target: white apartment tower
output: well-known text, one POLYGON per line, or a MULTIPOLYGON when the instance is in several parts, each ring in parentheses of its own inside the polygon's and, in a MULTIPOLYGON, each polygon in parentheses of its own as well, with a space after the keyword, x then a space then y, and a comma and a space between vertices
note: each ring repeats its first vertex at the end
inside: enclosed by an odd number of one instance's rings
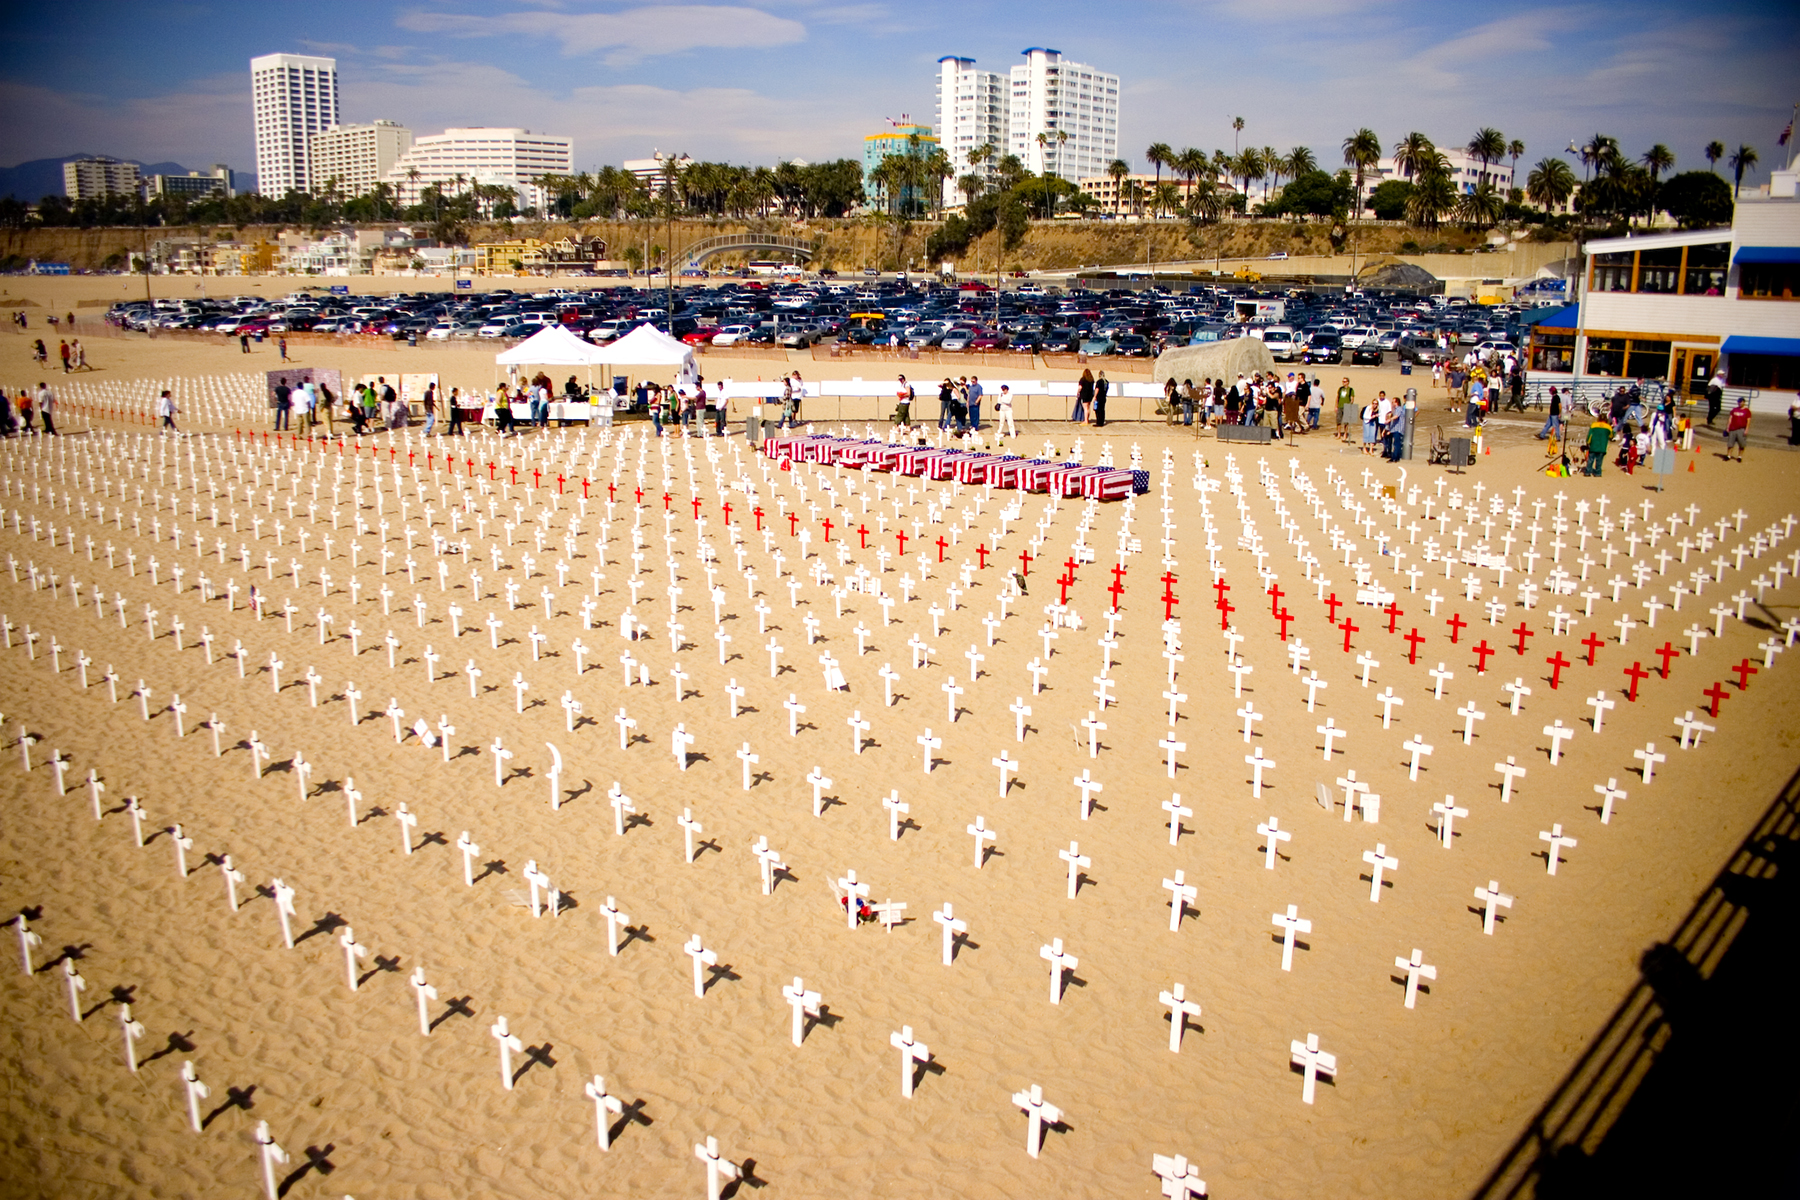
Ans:
POLYGON ((309 137, 339 123, 338 81, 335 58, 271 53, 251 60, 258 188, 263 195, 278 197, 290 190, 309 191, 309 137))
POLYGON ((505 185, 516 190, 521 208, 542 208, 547 200, 544 189, 533 182, 545 175, 573 174, 573 140, 519 128, 473 127, 448 129, 443 134, 419 136, 383 176, 394 186, 401 206, 417 204, 423 186, 439 183, 447 195, 459 194, 471 184, 505 185))
POLYGON ((348 198, 369 193, 413 144, 413 133, 408 129, 390 120, 377 120, 367 124, 336 125, 309 137, 309 175, 314 192, 323 193, 331 180, 336 179, 338 195, 348 198))
POLYGON ((938 60, 939 71, 936 124, 941 145, 956 173, 944 183, 944 204, 953 206, 964 201, 957 182, 970 172, 987 181, 992 179, 997 164, 993 158, 974 165, 969 158, 970 153, 989 143, 995 147, 995 159, 1010 152, 1008 139, 1010 100, 1008 81, 1001 73, 975 70, 975 59, 947 56, 938 60))
POLYGON ((1100 176, 1118 155, 1119 77, 1063 58, 1058 50, 1034 47, 1023 51, 1026 62, 1011 69, 1010 111, 1008 120, 1009 150, 1033 173, 1048 171, 1073 183, 1082 177, 1100 176), (1038 144, 1038 134, 1048 135, 1043 147, 1038 144))

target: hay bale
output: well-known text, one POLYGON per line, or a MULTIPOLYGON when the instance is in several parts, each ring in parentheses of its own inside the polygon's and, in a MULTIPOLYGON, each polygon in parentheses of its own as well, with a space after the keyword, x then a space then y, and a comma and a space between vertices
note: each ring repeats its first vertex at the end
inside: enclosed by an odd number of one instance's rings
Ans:
POLYGON ((1219 342, 1168 349, 1159 355, 1154 365, 1153 380, 1160 384, 1171 378, 1199 382, 1205 378, 1233 380, 1238 374, 1249 375, 1258 371, 1269 372, 1275 370, 1276 365, 1270 352, 1259 338, 1243 337, 1219 342))

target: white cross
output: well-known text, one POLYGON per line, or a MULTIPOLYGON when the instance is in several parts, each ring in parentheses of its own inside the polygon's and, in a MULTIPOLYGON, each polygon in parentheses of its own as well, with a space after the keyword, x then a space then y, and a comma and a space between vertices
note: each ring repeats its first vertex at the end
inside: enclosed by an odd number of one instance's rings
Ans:
POLYGON ((1371 865, 1371 903, 1379 901, 1382 874, 1384 870, 1392 870, 1397 869, 1399 862, 1397 858, 1386 854, 1385 845, 1379 843, 1373 851, 1364 851, 1362 860, 1371 865))
POLYGON ((1695 718, 1691 709, 1681 717, 1674 719, 1674 723, 1682 730, 1680 748, 1686 750, 1699 745, 1703 733, 1714 731, 1715 727, 1707 724, 1695 718))
POLYGON ((684 945, 684 952, 692 958, 694 979, 694 993, 697 998, 704 998, 704 967, 716 965, 718 958, 716 952, 703 947, 701 936, 696 933, 684 945))
POLYGON ((418 822, 417 815, 409 811, 405 802, 401 802, 395 815, 402 832, 403 850, 407 857, 412 853, 411 840, 411 830, 418 822))
POLYGON ((1334 718, 1328 718, 1326 723, 1315 727, 1316 731, 1323 737, 1324 742, 1322 759, 1329 763, 1335 739, 1347 736, 1347 730, 1336 728, 1334 718))
POLYGON ((1573 847, 1578 844, 1576 839, 1563 835, 1561 823, 1554 823, 1550 831, 1540 831, 1539 838, 1549 844, 1547 855, 1548 874, 1556 875, 1559 862, 1559 850, 1564 847, 1573 847))
POLYGON ((1563 725, 1559 717, 1552 725, 1543 727, 1543 734, 1551 738, 1550 759, 1552 765, 1558 765, 1562 743, 1574 736, 1574 728, 1563 725))
POLYGON ((1172 898, 1170 904, 1170 932, 1178 932, 1182 915, 1188 903, 1197 898, 1197 887, 1186 884, 1184 871, 1176 870, 1173 879, 1165 878, 1162 882, 1163 889, 1172 891, 1172 898))
POLYGON ((696 741, 696 736, 686 731, 684 724, 678 724, 671 734, 671 749, 677 761, 680 770, 686 772, 688 761, 688 748, 696 741))
POLYGON ((1304 1103, 1311 1105, 1314 1101, 1316 1077, 1321 1074, 1334 1078, 1336 1071, 1335 1055, 1319 1050, 1319 1036, 1310 1032, 1304 1041, 1291 1041, 1291 1063, 1303 1067, 1303 1085, 1302 1098, 1304 1103))
POLYGON ((704 832, 703 826, 691 817, 691 809, 684 808, 682 814, 677 820, 677 824, 683 829, 685 846, 685 861, 690 864, 694 862, 694 838, 695 834, 704 832))
POLYGON ((456 845, 462 856, 466 886, 472 887, 474 882, 472 867, 473 859, 480 854, 481 849, 479 845, 471 841, 466 830, 459 835, 456 845))
POLYGON ((1061 1121, 1061 1110, 1043 1100, 1041 1087, 1033 1083, 1028 1090, 1013 1094, 1012 1102, 1026 1112, 1028 1118, 1027 1149, 1029 1155, 1034 1159, 1038 1158, 1043 1125, 1047 1124, 1054 1125, 1061 1121))
POLYGON ((358 984, 357 976, 358 960, 367 957, 368 951, 366 947, 356 942, 351 927, 345 926, 343 933, 338 940, 346 955, 347 982, 350 990, 356 991, 358 984))
POLYGON ((769 847, 767 837, 762 835, 752 847, 752 854, 758 859, 762 885, 762 894, 767 896, 772 894, 776 873, 786 869, 786 864, 780 861, 779 854, 769 847))
POLYGON ((1315 671, 1309 671, 1308 677, 1303 683, 1307 690, 1307 699, 1308 713, 1315 712, 1316 694, 1318 690, 1328 688, 1328 682, 1319 677, 1315 671))
POLYGON ((1622 789, 1617 788, 1617 778, 1609 778, 1605 784, 1595 784, 1593 790, 1602 797, 1601 818, 1603 824, 1609 824, 1613 807, 1616 802, 1627 798, 1627 793, 1622 789))
POLYGON ((1416 1001, 1419 979, 1423 978, 1436 980, 1436 967, 1423 963, 1422 950, 1413 948, 1410 958, 1395 957, 1395 967, 1406 973, 1404 1008, 1413 1009, 1416 1001))
POLYGON ((816 1019, 820 1016, 821 993, 807 990, 801 977, 796 976, 792 985, 783 987, 782 995, 792 1009, 792 1026, 791 1033, 793 1044, 799 1047, 803 1042, 805 1016, 809 1015, 816 1019))
POLYGON ((1490 880, 1488 886, 1474 889, 1474 898, 1484 903, 1483 928, 1484 935, 1492 935, 1496 919, 1498 907, 1511 908, 1514 897, 1500 893, 1497 881, 1490 880))
POLYGON ((272 1200, 279 1194, 274 1169, 275 1164, 285 1164, 290 1161, 290 1156, 274 1139, 268 1128, 267 1121, 260 1121, 253 1137, 259 1146, 260 1163, 262 1167, 266 1193, 272 1200))
POLYGON ((1079 960, 1074 956, 1064 952, 1062 939, 1053 937, 1051 944, 1040 947, 1040 957, 1050 962, 1050 1003, 1059 1005, 1063 986, 1063 971, 1076 969, 1079 965, 1079 960))
POLYGON ((933 919, 943 927, 942 942, 942 963, 947 966, 952 965, 954 953, 954 944, 957 935, 967 931, 967 921, 954 917, 952 905, 947 901, 941 909, 933 914, 933 919))
POLYGON ((1519 715, 1520 702, 1524 696, 1532 695, 1532 688, 1523 684, 1522 678, 1517 678, 1512 682, 1502 685, 1502 690, 1510 693, 1510 709, 1513 716, 1519 715))
POLYGON ((1655 742, 1649 742, 1642 749, 1634 750, 1633 756, 1639 759, 1642 763, 1641 773, 1646 787, 1652 782, 1654 771, 1656 764, 1666 761, 1666 755, 1657 752, 1655 742))
POLYGON ((846 876, 837 880, 836 885, 843 894, 846 912, 847 928, 853 931, 856 927, 859 915, 859 901, 869 895, 870 889, 866 883, 858 882, 855 870, 847 870, 846 876))
POLYGON ((1160 993, 1158 998, 1160 1004, 1170 1009, 1170 1052, 1178 1053, 1188 1017, 1198 1018, 1203 1011, 1198 1003, 1186 999, 1184 985, 1176 982, 1171 990, 1160 993))
POLYGON ((584 1095, 595 1102, 598 1143, 603 1152, 610 1149, 610 1115, 622 1113, 623 1109, 622 1101, 608 1094, 603 1077, 597 1074, 584 1087, 584 1095))
POLYGON ((900 678, 899 674, 891 669, 891 664, 884 664, 878 673, 884 684, 885 706, 889 707, 893 706, 893 686, 900 678))
POLYGON ((1597 733, 1601 731, 1604 712, 1616 707, 1616 702, 1606 698, 1604 691, 1598 691, 1595 696, 1587 700, 1586 704, 1594 709, 1593 730, 1597 733))
POLYGON ((1495 763, 1493 768, 1503 776, 1501 787, 1501 798, 1503 803, 1510 803, 1512 786, 1515 780, 1526 775, 1527 771, 1525 767, 1517 765, 1513 756, 1509 755, 1504 763, 1495 763))
POLYGON ((922 735, 914 740, 923 748, 923 772, 929 774, 933 766, 933 751, 943 745, 942 738, 933 737, 928 727, 922 735))
POLYGON ((915 1063, 929 1062, 931 1055, 926 1044, 914 1040, 912 1026, 903 1026, 902 1030, 890 1034, 890 1044, 900 1051, 901 1077, 901 1095, 911 1099, 914 1089, 915 1063))
POLYGON ((601 912, 608 924, 608 943, 609 955, 617 957, 619 949, 618 930, 624 925, 628 930, 629 916, 618 909, 614 897, 609 895, 601 912))
POLYGON ((1368 688, 1370 681, 1370 674, 1373 668, 1381 665, 1372 656, 1365 652, 1359 654, 1355 660, 1358 665, 1362 667, 1362 686, 1368 688))
POLYGON ((832 786, 832 781, 823 775, 816 765, 805 778, 806 782, 812 787, 813 814, 816 818, 822 815, 822 789, 832 786))
POLYGON ((1409 779, 1416 782, 1418 770, 1422 756, 1431 755, 1433 747, 1423 743, 1421 735, 1415 733, 1411 739, 1403 744, 1402 750, 1410 755, 1409 779))
POLYGON ((1267 769, 1273 770, 1277 765, 1274 760, 1265 757, 1262 747, 1256 747, 1253 754, 1244 757, 1245 763, 1252 768, 1253 776, 1253 798, 1260 798, 1261 790, 1263 783, 1263 772, 1267 769))
POLYGON ((1390 728, 1392 710, 1395 705, 1404 706, 1404 699, 1394 694, 1391 686, 1384 689, 1383 693, 1377 697, 1377 702, 1383 706, 1383 729, 1390 728))
POLYGON ((900 831, 901 818, 910 812, 910 806, 906 803, 899 800, 898 791, 894 790, 887 796, 882 798, 881 806, 889 812, 890 840, 899 841, 900 831))
POLYGON ((1292 832, 1280 830, 1278 818, 1272 815, 1266 823, 1259 823, 1256 828, 1257 832, 1265 838, 1265 868, 1271 870, 1275 867, 1280 843, 1292 839, 1292 832))
POLYGON ((1007 752, 1003 750, 999 756, 991 760, 991 764, 999 770, 999 778, 998 785, 1000 798, 1005 799, 1010 785, 1010 775, 1019 771, 1020 763, 1010 758, 1007 752))
POLYGON ((872 723, 861 719, 860 710, 856 710, 846 723, 852 730, 853 746, 853 753, 861 755, 863 746, 863 734, 872 728, 872 723))
POLYGON ((984 818, 978 815, 973 823, 966 827, 966 832, 974 838, 974 860, 976 869, 980 870, 986 856, 987 844, 997 840, 996 832, 985 826, 984 818))
POLYGON ((798 701, 796 695, 790 694, 789 698, 781 706, 787 711, 790 737, 797 737, 799 716, 806 711, 806 706, 798 701))
POLYGON ((1282 929, 1283 947, 1281 969, 1285 972, 1291 971, 1292 958, 1296 933, 1310 933, 1312 926, 1310 920, 1297 917, 1298 909, 1296 905, 1288 905, 1285 913, 1272 914, 1271 922, 1282 929))
POLYGON ((1446 670, 1444 662, 1440 662, 1437 667, 1427 672, 1434 680, 1434 699, 1442 700, 1443 685, 1454 677, 1454 672, 1446 670))
POLYGON ((1443 848, 1450 849, 1453 844, 1454 831, 1453 827, 1455 819, 1469 815, 1469 810, 1455 805, 1453 796, 1446 795, 1445 801, 1433 803, 1432 810, 1438 817, 1438 837, 1443 848))

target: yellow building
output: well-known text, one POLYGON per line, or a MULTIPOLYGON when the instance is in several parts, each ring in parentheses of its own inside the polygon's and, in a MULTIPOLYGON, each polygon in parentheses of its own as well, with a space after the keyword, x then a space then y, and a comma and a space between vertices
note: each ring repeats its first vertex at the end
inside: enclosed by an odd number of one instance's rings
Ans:
POLYGON ((606 242, 597 238, 588 239, 566 237, 552 241, 530 238, 478 244, 474 247, 476 255, 476 271, 481 274, 511 274, 538 271, 589 267, 606 258, 606 242))

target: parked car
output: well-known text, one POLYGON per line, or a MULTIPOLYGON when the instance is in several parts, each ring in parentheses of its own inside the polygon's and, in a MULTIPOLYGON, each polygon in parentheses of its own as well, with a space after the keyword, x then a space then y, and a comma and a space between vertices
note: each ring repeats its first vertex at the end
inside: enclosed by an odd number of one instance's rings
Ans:
POLYGON ((1431 365, 1445 360, 1447 355, 1430 337, 1408 334, 1402 336, 1397 347, 1397 357, 1401 362, 1419 365, 1431 365))
POLYGON ((776 340, 780 346, 792 349, 804 349, 816 344, 822 336, 822 330, 814 326, 794 326, 781 333, 776 340))
POLYGON ((1362 364, 1380 366, 1384 361, 1384 352, 1378 344, 1367 342, 1351 351, 1350 361, 1353 365, 1362 364))
POLYGON ((1300 361, 1307 364, 1328 363, 1342 363, 1344 340, 1334 333, 1321 331, 1313 334, 1300 354, 1300 361))
POLYGON ((733 324, 722 327, 711 339, 711 344, 718 346, 728 346, 736 344, 748 337, 753 331, 753 326, 745 324, 733 324))
POLYGON ((448 321, 440 321, 427 330, 425 337, 429 340, 437 340, 442 341, 447 340, 452 336, 456 326, 448 321))
POLYGON ((1121 355, 1137 357, 1147 357, 1153 354, 1153 346, 1143 334, 1127 332, 1118 337, 1114 352, 1121 355))

